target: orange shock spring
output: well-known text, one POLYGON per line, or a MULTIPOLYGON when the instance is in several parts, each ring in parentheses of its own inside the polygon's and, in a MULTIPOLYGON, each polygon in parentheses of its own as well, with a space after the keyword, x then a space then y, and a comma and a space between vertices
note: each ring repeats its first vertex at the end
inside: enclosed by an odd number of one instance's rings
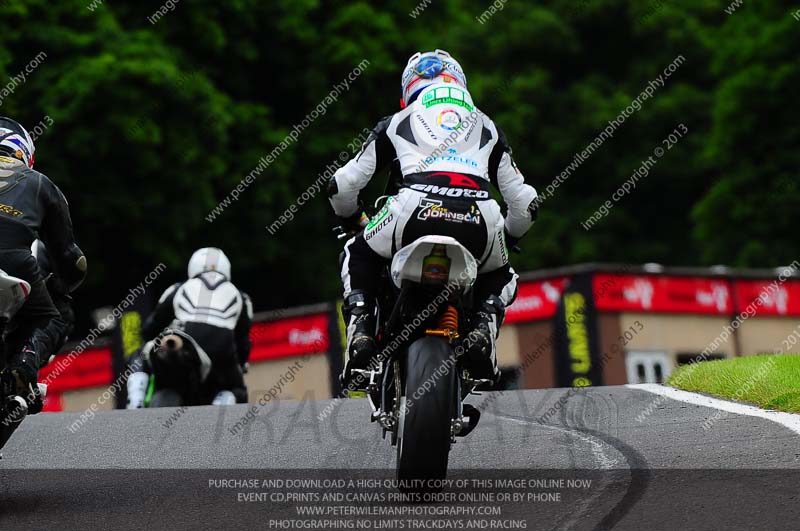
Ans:
POLYGON ((456 308, 451 305, 449 305, 447 309, 440 319, 439 322, 439 327, 443 329, 448 329, 457 332, 458 330, 458 312, 456 308))
POLYGON ((458 337, 459 319, 458 310, 450 304, 438 322, 438 329, 432 329, 426 330, 426 334, 431 335, 437 335, 447 337, 454 339, 458 337))

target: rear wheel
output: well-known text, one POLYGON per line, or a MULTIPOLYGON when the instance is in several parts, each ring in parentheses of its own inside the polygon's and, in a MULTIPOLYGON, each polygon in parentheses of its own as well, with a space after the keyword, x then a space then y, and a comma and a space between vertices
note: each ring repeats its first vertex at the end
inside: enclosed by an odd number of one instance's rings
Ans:
POLYGON ((451 441, 451 422, 457 406, 455 381, 456 375, 455 360, 449 344, 441 338, 428 336, 415 341, 409 348, 406 363, 406 375, 403 395, 400 400, 397 451, 397 476, 401 489, 406 491, 437 490, 436 481, 446 477, 451 441))
POLYGON ((24 398, 15 396, 16 384, 13 377, 5 371, 7 362, 6 358, 7 352, 5 338, 8 321, 5 317, 0 317, 0 451, 4 447, 29 412, 27 403, 24 398))
POLYGON ((148 407, 152 408, 159 407, 178 407, 182 406, 183 402, 181 395, 173 389, 166 388, 158 390, 154 393, 148 407))
POLYGON ((4 447, 14 432, 19 426, 27 415, 28 411, 27 402, 21 397, 9 397, 0 404, 0 451, 4 447))

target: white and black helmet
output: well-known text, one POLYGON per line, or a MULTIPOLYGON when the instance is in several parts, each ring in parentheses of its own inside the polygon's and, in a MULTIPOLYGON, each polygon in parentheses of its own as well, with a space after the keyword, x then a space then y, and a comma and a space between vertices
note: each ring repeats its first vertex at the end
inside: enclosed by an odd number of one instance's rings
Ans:
POLYGON ((212 247, 207 247, 196 250, 190 259, 188 266, 188 278, 193 278, 205 272, 211 271, 215 271, 225 276, 227 280, 231 281, 231 263, 223 251, 218 248, 212 247))
POLYGON ((34 154, 35 148, 33 140, 25 128, 13 119, 6 117, 0 117, 0 155, 5 155, 19 160, 26 164, 27 168, 33 168, 34 164, 34 154))

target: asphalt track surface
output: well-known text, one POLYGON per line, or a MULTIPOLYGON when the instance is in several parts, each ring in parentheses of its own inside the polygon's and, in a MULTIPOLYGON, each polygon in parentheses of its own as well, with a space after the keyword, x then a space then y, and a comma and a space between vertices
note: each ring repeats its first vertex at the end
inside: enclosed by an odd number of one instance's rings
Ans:
POLYGON ((383 488, 394 476, 395 452, 369 417, 365 400, 341 400, 325 419, 319 418, 331 401, 282 401, 260 408, 254 422, 231 433, 249 406, 102 412, 72 432, 67 428, 80 417, 75 413, 43 414, 28 418, 3 450, 0 465, 0 529, 347 529, 357 521, 371 529, 529 528, 533 529, 800 529, 800 435, 774 422, 662 398, 641 390, 624 387, 600 387, 583 390, 557 389, 490 393, 469 399, 484 412, 479 425, 467 438, 459 438, 451 453, 448 479, 452 481, 433 502, 398 501, 396 488, 383 488), (336 492, 339 483, 298 483, 304 479, 360 479, 380 482, 340 491, 385 496, 373 501, 313 503, 325 492, 336 492), (402 515, 359 516, 340 512, 345 507, 401 506, 402 515), (489 507, 490 516, 443 514, 448 507, 489 507), (298 507, 336 506, 323 516, 298 515, 298 507), (463 495, 490 492, 495 497, 485 503, 463 495), (523 481, 500 489, 498 480, 512 478, 523 481), (285 480, 283 489, 279 483, 244 484, 251 480, 285 480), (293 493, 296 500, 270 500, 270 496, 293 493), (640 416, 652 403, 650 415, 640 416))

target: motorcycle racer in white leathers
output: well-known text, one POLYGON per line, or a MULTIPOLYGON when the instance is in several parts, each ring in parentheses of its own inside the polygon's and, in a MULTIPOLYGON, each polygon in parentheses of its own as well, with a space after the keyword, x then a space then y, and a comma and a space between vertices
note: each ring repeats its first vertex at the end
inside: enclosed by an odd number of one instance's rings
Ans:
POLYGON ((342 379, 349 380, 352 369, 365 368, 376 353, 377 310, 376 295, 380 269, 398 250, 424 235, 434 234, 454 237, 471 252, 479 263, 478 279, 475 285, 476 311, 471 322, 473 330, 466 345, 466 363, 475 377, 497 380, 499 376, 494 343, 507 307, 516 297, 518 277, 508 262, 508 251, 531 227, 537 215, 537 192, 526 182, 511 157, 511 149, 502 131, 473 103, 462 68, 447 52, 437 50, 433 52, 417 53, 410 58, 402 76, 402 110, 379 121, 358 155, 335 173, 329 185, 330 203, 346 227, 357 227, 363 214, 357 196, 377 172, 390 166, 390 178, 397 189, 362 232, 346 243, 341 272, 344 287, 347 361, 342 379), (505 219, 498 204, 491 196, 490 184, 499 191, 507 207, 505 219))
POLYGON ((247 368, 251 346, 249 332, 253 315, 252 304, 248 295, 237 288, 231 281, 231 263, 223 251, 217 248, 208 247, 199 249, 192 256, 187 267, 188 281, 172 285, 161 296, 155 309, 145 321, 142 328, 143 337, 150 340, 142 350, 142 355, 131 362, 132 373, 128 379, 128 410, 144 407, 145 397, 150 379, 150 369, 147 359, 155 344, 155 338, 160 337, 164 330, 177 328, 188 334, 210 360, 211 369, 201 389, 200 402, 221 405, 247 402, 247 391, 242 374, 247 368))

